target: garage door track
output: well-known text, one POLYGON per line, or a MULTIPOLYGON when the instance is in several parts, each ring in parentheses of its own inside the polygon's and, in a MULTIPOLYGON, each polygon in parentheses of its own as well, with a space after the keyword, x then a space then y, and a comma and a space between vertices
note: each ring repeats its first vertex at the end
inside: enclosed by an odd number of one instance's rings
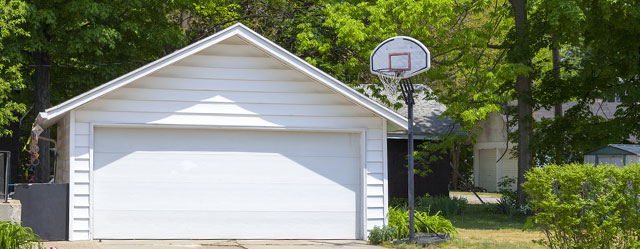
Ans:
POLYGON ((81 241, 69 242, 65 241, 53 242, 44 242, 45 248, 70 249, 162 249, 175 249, 184 248, 207 249, 291 249, 295 248, 308 249, 331 249, 335 248, 348 249, 370 249, 383 248, 371 245, 365 241, 357 240, 103 240, 101 241, 81 241))

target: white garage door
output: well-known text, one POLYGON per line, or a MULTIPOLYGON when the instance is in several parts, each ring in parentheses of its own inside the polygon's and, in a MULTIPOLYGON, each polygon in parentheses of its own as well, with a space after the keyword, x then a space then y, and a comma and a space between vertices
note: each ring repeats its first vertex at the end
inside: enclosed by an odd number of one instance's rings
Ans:
POLYGON ((271 239, 352 239, 359 237, 361 176, 360 161, 360 134, 346 133, 196 129, 144 128, 115 128, 99 127, 95 129, 94 148, 94 165, 93 226, 95 239, 220 239, 228 238, 271 239))

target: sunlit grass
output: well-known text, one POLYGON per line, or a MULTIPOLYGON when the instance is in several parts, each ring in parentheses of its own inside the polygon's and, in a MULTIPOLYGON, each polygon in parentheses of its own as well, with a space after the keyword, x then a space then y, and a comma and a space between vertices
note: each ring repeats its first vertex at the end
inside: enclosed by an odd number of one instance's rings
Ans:
MULTIPOLYGON (((526 217, 517 215, 512 216, 501 214, 497 214, 490 211, 491 204, 487 205, 469 205, 460 215, 451 215, 447 216, 457 230, 457 233, 452 241, 436 246, 430 246, 426 248, 465 248, 508 249, 516 249, 545 248, 545 247, 533 241, 542 239, 544 235, 538 229, 522 231, 526 221, 526 217)), ((390 248, 407 249, 422 248, 422 246, 410 245, 405 244, 401 245, 395 245, 388 243, 382 246, 390 248)))

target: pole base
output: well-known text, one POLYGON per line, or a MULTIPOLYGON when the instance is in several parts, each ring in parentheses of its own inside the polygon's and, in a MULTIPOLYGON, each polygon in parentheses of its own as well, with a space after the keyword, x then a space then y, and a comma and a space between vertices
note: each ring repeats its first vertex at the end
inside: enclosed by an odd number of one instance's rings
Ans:
POLYGON ((409 238, 405 238, 397 240, 394 241, 393 244, 416 244, 424 246, 429 245, 437 245, 451 240, 450 234, 442 233, 437 234, 433 233, 417 233, 416 232, 415 237, 413 242, 410 241, 409 238))

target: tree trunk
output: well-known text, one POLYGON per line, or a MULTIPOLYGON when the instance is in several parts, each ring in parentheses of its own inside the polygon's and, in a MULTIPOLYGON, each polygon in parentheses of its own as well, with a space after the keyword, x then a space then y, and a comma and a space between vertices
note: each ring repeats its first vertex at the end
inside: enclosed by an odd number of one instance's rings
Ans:
MULTIPOLYGON (((552 54, 553 72, 554 78, 556 82, 559 82, 561 73, 560 63, 559 44, 557 43, 557 39, 555 34, 552 34, 552 47, 553 45, 552 54)), ((559 117, 563 115, 563 108, 562 103, 559 103, 555 105, 554 110, 554 115, 555 117, 559 117)))
MULTIPOLYGON (((533 81, 525 74, 521 74, 517 76, 516 85, 516 89, 518 101, 518 184, 517 189, 518 199, 518 203, 523 203, 527 200, 522 185, 526 180, 524 175, 531 167, 533 156, 529 149, 532 129, 533 116, 532 109, 532 89, 533 81)), ((527 0, 510 0, 514 14, 516 34, 515 50, 516 62, 526 65, 531 65, 532 56, 529 46, 527 16, 527 0)))
MULTIPOLYGON (((36 66, 35 71, 34 100, 34 108, 37 114, 44 111, 50 107, 50 92, 49 88, 50 76, 50 62, 49 55, 45 52, 37 51, 33 53, 34 62, 36 66)), ((48 182, 50 178, 50 159, 49 155, 50 145, 48 141, 40 140, 38 144, 39 148, 39 165, 34 168, 37 183, 38 182, 48 182)), ((45 129, 39 136, 50 138, 50 133, 49 129, 45 129)))
POLYGON ((452 152, 452 161, 451 165, 453 169, 452 174, 452 189, 457 191, 458 187, 458 183, 459 179, 458 175, 459 167, 459 161, 460 149, 455 142, 452 147, 451 154, 452 152))

